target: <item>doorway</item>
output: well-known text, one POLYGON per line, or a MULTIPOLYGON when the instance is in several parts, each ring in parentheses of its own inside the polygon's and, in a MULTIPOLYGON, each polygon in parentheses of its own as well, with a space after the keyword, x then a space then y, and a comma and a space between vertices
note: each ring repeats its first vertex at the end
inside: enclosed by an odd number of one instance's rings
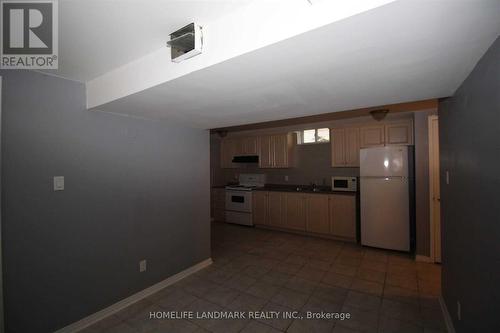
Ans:
POLYGON ((434 262, 441 263, 441 228, 440 209, 441 211, 440 202, 440 180, 439 145, 439 119, 437 115, 432 115, 428 117, 429 139, 429 155, 430 205, 430 250, 431 258, 434 262))

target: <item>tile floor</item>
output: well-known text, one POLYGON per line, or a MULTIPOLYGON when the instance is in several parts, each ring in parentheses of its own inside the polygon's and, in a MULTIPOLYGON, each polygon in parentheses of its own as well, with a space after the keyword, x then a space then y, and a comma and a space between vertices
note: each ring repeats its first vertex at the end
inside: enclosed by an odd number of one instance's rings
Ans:
POLYGON ((361 247, 353 244, 220 223, 214 223, 212 230, 212 265, 140 302, 86 329, 85 333, 104 332, 126 333, 131 332, 243 332, 397 332, 446 332, 437 298, 440 292, 440 266, 415 262, 406 255, 361 247), (299 316, 305 316, 307 312, 350 313, 350 319, 301 319, 273 318, 220 320, 210 319, 149 319, 150 311, 262 311, 297 312, 299 316))

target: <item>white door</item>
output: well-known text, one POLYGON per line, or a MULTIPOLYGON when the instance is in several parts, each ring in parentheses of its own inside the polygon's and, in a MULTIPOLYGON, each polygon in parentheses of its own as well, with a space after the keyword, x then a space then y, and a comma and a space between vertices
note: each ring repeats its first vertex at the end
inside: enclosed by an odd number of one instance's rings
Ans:
POLYGON ((429 116, 429 167, 430 189, 430 226, 431 258, 436 262, 441 262, 441 234, 440 211, 440 176, 439 171, 440 167, 439 160, 439 125, 438 116, 434 115, 429 116))
POLYGON ((379 178, 361 178, 360 188, 361 202, 361 243, 367 246, 404 251, 410 251, 409 216, 409 200, 408 179, 401 177, 383 177, 379 178))
POLYGON ((365 148, 360 150, 360 177, 366 177, 395 176, 404 177, 408 177, 408 150, 407 146, 391 146, 389 147, 381 147, 365 148))

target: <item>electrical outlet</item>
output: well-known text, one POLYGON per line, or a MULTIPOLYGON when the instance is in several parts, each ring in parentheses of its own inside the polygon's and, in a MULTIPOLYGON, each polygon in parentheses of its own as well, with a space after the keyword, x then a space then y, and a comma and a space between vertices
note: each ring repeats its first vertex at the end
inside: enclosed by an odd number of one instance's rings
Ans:
POLYGON ((147 269, 147 261, 145 260, 141 260, 139 263, 139 271, 141 272, 145 272, 147 269))
POLYGON ((460 301, 457 301, 457 319, 460 320, 461 320, 461 305, 460 301))

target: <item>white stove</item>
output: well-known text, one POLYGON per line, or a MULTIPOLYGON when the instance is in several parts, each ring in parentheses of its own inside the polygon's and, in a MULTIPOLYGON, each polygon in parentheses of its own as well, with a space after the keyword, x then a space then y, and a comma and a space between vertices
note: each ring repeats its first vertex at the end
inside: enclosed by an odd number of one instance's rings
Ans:
POLYGON ((225 215, 226 221, 225 222, 253 226, 252 211, 252 195, 251 191, 259 187, 264 187, 266 178, 264 174, 239 174, 239 185, 234 185, 226 186, 225 215))

